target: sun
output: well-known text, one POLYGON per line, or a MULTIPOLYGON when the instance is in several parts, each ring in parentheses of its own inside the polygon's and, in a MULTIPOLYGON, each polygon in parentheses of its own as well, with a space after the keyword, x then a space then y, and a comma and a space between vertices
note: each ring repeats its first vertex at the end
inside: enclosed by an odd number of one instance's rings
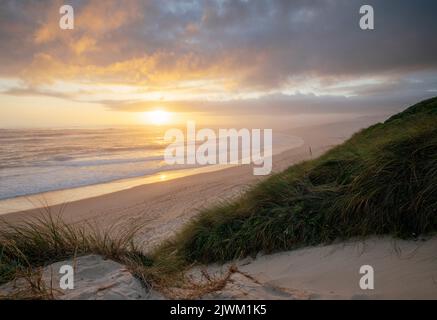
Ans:
POLYGON ((150 124, 159 125, 169 124, 171 117, 171 113, 164 110, 159 109, 157 110, 142 113, 141 117, 143 122, 150 124))

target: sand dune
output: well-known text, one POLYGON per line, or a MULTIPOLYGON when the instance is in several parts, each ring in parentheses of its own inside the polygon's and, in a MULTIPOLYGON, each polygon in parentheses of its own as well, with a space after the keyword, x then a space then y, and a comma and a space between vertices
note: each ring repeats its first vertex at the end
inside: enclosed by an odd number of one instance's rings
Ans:
MULTIPOLYGON (((203 281, 201 270, 206 271, 210 277, 223 278, 231 266, 234 271, 223 289, 199 297, 200 299, 237 300, 298 300, 331 299, 351 300, 358 299, 437 299, 437 237, 421 241, 403 241, 385 237, 368 239, 364 241, 353 241, 325 246, 311 247, 269 255, 260 255, 254 259, 248 258, 221 266, 197 267, 189 272, 191 277, 199 282, 203 281), (362 290, 358 284, 362 275, 358 272, 363 265, 371 265, 374 270, 374 290, 362 290)), ((166 299, 165 296, 154 290, 147 289, 121 264, 94 255, 90 255, 56 263, 44 268, 43 279, 46 288, 53 288, 54 298, 66 300, 97 300, 166 299), (60 290, 58 285, 60 278, 58 271, 62 265, 72 265, 75 269, 75 288, 71 290, 60 290)), ((13 293, 20 294, 30 285, 22 279, 0 286, 0 296, 13 293)))
MULTIPOLYGON (((424 241, 404 241, 386 237, 382 238, 374 238, 364 241, 351 242, 303 249, 258 257, 254 259, 246 259, 235 263, 240 273, 235 274, 224 290, 204 297, 210 299, 437 299, 437 237, 424 241), (362 290, 358 284, 362 276, 359 271, 362 265, 371 265, 374 269, 374 290, 362 290)), ((221 267, 213 266, 208 268, 209 272, 215 274, 226 271, 230 264, 221 267)))
MULTIPOLYGON (((125 267, 113 261, 105 260, 101 256, 91 255, 71 260, 58 262, 46 267, 41 274, 41 278, 44 285, 42 287, 53 294, 53 298, 63 300, 131 300, 144 299, 149 296, 147 292, 143 287, 140 281, 136 279, 127 271, 125 267), (74 288, 62 290, 59 285, 61 278, 59 271, 63 265, 73 266, 75 271, 74 282, 74 288)), ((26 294, 26 291, 30 291, 30 283, 23 278, 0 286, 0 296, 14 295, 19 297, 26 294)), ((35 278, 39 275, 34 275, 35 278)))

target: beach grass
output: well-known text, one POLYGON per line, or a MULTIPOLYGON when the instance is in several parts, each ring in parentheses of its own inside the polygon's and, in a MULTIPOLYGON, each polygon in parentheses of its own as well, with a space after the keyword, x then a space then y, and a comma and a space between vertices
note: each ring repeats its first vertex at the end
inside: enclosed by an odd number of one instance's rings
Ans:
POLYGON ((61 212, 54 214, 46 207, 40 216, 18 223, 9 223, 3 220, 0 224, 0 285, 17 280, 22 280, 19 286, 5 295, 0 292, 0 300, 46 300, 55 299, 57 290, 43 279, 43 269, 53 263, 65 260, 75 260, 83 256, 95 254, 122 264, 148 289, 153 288, 170 298, 181 299, 195 299, 224 286, 225 282, 229 280, 230 274, 237 271, 232 269, 225 275, 221 277, 204 277, 202 281, 196 281, 186 276, 185 272, 191 265, 182 260, 175 260, 171 254, 163 253, 158 259, 145 253, 135 240, 137 233, 143 225, 139 222, 127 226, 116 224, 106 228, 91 223, 71 224, 65 223, 61 216, 61 212))
POLYGON ((204 272, 201 280, 194 280, 184 272, 192 266, 181 260, 175 260, 171 254, 163 253, 156 260, 145 254, 135 243, 135 235, 142 225, 138 224, 134 227, 122 228, 114 225, 106 230, 95 225, 85 224, 67 224, 57 215, 50 213, 44 213, 40 217, 31 219, 25 222, 10 224, 5 221, 0 229, 0 285, 17 280, 20 284, 6 294, 0 292, 0 300, 47 300, 56 299, 56 295, 59 291, 51 282, 43 278, 44 268, 53 263, 69 259, 75 260, 83 256, 94 254, 123 264, 148 289, 154 288, 169 298, 176 299, 197 299, 208 293, 219 290, 225 286, 232 274, 239 271, 233 267, 223 276, 211 276, 204 272))
POLYGON ((258 184, 237 200, 223 203, 202 211, 178 234, 158 248, 155 253, 157 259, 164 254, 167 260, 169 255, 181 263, 200 263, 223 262, 247 256, 254 256, 260 252, 268 253, 328 243, 338 240, 375 235, 391 235, 401 238, 412 238, 437 231, 437 97, 417 104, 381 123, 372 126, 356 134, 350 139, 317 159, 301 163, 273 176, 258 184))
POLYGON ((134 237, 140 226, 125 228, 118 228, 112 227, 103 229, 91 224, 67 224, 61 219, 59 214, 55 215, 45 211, 41 216, 19 223, 9 223, 2 221, 0 229, 0 284, 5 283, 23 275, 33 275, 40 268, 55 262, 91 254, 97 254, 121 263, 130 268, 133 273, 147 285, 149 276, 145 272, 145 267, 152 265, 151 259, 138 248, 134 241, 134 237))

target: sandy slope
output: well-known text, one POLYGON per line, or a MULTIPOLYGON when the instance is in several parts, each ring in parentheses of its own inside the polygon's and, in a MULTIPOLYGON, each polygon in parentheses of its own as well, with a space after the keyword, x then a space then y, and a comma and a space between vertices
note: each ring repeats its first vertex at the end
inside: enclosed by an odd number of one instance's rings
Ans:
MULTIPOLYGON (((52 294, 52 298, 59 300, 132 300, 161 299, 160 295, 151 290, 146 289, 141 282, 137 279, 122 265, 116 262, 104 259, 100 256, 96 255, 89 255, 70 260, 62 261, 52 264, 44 268, 42 274, 35 273, 33 282, 41 276, 41 288, 43 289, 42 293, 52 294), (62 266, 72 266, 74 273, 71 283, 75 285, 71 288, 61 288, 61 283, 67 282, 62 278, 66 273, 60 274, 62 266)), ((0 286, 0 300, 2 296, 11 296, 22 297, 30 294, 31 290, 30 283, 22 278, 4 285, 0 286)))
MULTIPOLYGON (((353 242, 303 249, 258 257, 254 260, 248 259, 236 262, 237 268, 241 273, 235 273, 224 290, 207 296, 206 299, 437 299, 437 236, 427 241, 407 241, 395 240, 388 238, 373 238, 363 242, 353 242), (374 290, 362 290, 358 284, 362 276, 359 271, 362 265, 371 265, 374 269, 374 290)), ((229 265, 221 267, 212 266, 207 269, 211 274, 224 272, 228 269, 229 265)))
MULTIPOLYGON (((401 241, 385 237, 325 246, 306 248, 264 256, 260 255, 255 259, 248 258, 221 266, 207 266, 206 270, 210 277, 222 278, 232 265, 234 272, 222 290, 205 295, 200 299, 247 299, 251 300, 266 299, 282 300, 311 299, 437 299, 437 237, 422 241, 401 241), (371 265, 374 269, 374 290, 362 290, 358 284, 362 275, 358 272, 363 265, 371 265)), ((46 288, 52 288, 56 299, 81 300, 162 299, 166 297, 153 290, 146 290, 136 278, 123 266, 115 262, 93 255, 56 263, 45 268, 43 278, 46 288), (60 277, 59 270, 62 265, 70 265, 75 267, 75 288, 71 290, 62 290, 59 286, 60 277)), ((25 293, 29 285, 24 279, 0 286, 0 300, 2 295, 25 293)), ((197 267, 190 272, 193 279, 203 281, 200 270, 205 269, 197 267)))

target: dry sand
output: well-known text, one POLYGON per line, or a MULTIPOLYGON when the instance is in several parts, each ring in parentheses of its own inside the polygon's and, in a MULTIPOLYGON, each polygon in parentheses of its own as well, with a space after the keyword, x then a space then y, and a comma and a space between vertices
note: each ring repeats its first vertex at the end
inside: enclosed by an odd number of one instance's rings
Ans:
MULTIPOLYGON (((61 300, 135 300, 158 299, 162 297, 153 291, 145 288, 142 283, 129 272, 126 267, 116 262, 104 259, 100 256, 96 255, 89 255, 70 260, 62 261, 52 264, 44 268, 41 274, 36 273, 33 276, 33 282, 40 278, 42 293, 51 294, 54 299, 61 300), (73 288, 61 289, 60 283, 66 283, 62 278, 64 275, 59 272, 63 266, 70 266, 74 269, 73 288)), ((21 278, 0 286, 0 298, 9 296, 22 297, 30 294, 32 287, 28 279, 21 278)))
MULTIPOLYGON (((255 260, 247 259, 235 262, 238 269, 241 273, 235 273, 222 291, 207 295, 206 299, 437 299, 437 237, 424 241, 408 241, 394 240, 386 236, 385 238, 374 238, 363 241, 351 242, 303 249, 263 256, 258 256, 255 260), (359 272, 362 265, 372 266, 374 271, 374 290, 361 290, 359 283, 362 276, 359 272)), ((220 267, 212 266, 208 267, 208 272, 212 274, 220 274, 226 271, 230 265, 220 267)))
MULTIPOLYGON (((422 241, 402 241, 384 237, 324 246, 312 247, 269 255, 260 255, 254 259, 248 258, 221 266, 197 267, 190 271, 191 277, 197 282, 203 282, 202 275, 206 272, 210 277, 218 279, 225 277, 231 265, 234 272, 221 290, 200 297, 201 299, 236 300, 272 300, 355 299, 437 299, 437 237, 422 241), (363 275, 359 272, 362 265, 372 266, 374 273, 374 288, 370 290, 363 290, 358 283, 363 275)), ((139 281, 123 266, 113 261, 104 259, 95 255, 90 255, 71 260, 58 262, 45 268, 42 279, 47 289, 52 288, 55 299, 72 300, 109 300, 166 299, 163 295, 152 289, 145 289, 139 281), (73 290, 61 290, 59 286, 60 278, 59 271, 62 265, 71 265, 75 268, 74 282, 75 286, 73 290)), ((0 295, 22 294, 29 289, 29 284, 23 279, 0 286, 0 295)))

